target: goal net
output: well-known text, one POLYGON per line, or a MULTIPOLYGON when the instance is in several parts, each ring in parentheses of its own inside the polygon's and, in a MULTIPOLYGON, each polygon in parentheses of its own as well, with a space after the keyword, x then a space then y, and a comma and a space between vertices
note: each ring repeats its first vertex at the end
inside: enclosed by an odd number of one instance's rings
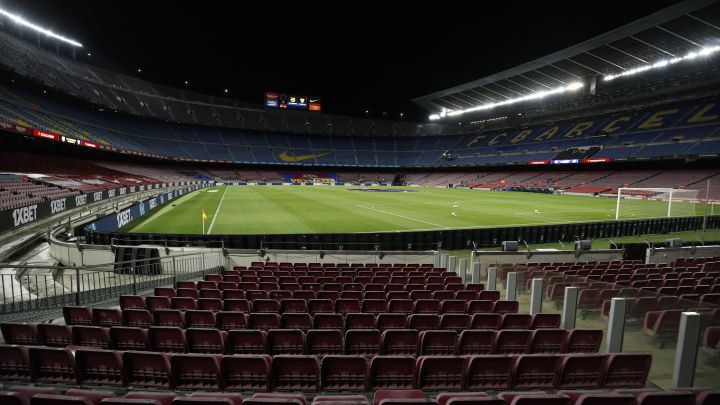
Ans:
POLYGON ((615 219, 634 219, 695 216, 704 214, 704 201, 700 199, 701 190, 664 188, 618 188, 615 219))

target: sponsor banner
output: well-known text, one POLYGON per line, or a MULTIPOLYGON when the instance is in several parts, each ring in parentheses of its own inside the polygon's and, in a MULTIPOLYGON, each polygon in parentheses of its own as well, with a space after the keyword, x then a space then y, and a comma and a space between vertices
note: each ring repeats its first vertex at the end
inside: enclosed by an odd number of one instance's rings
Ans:
POLYGON ((583 160, 583 163, 587 164, 590 163, 607 163, 611 161, 611 158, 607 157, 605 158, 588 158, 583 160))
MULTIPOLYGON (((92 203, 127 194, 132 194, 125 188, 107 190, 50 200, 17 208, 0 211, 0 232, 4 232, 21 226, 35 222, 66 211, 72 209, 85 206, 92 203)), ((185 193, 204 186, 187 186, 187 188, 181 191, 185 193)), ((147 206, 149 210, 162 203, 154 202, 151 207, 147 206)), ((149 184, 146 188, 150 189, 152 188, 149 184)))
POLYGON ((549 164, 549 161, 545 161, 547 160, 543 161, 532 161, 528 162, 528 165, 545 165, 549 164))
POLYGON ((33 135, 33 129, 28 127, 4 121, 0 121, 0 129, 18 133, 21 134, 31 136, 33 135))
POLYGON ((97 143, 86 141, 82 141, 82 146, 84 146, 90 148, 96 149, 99 147, 97 143))
POLYGON ((33 134, 34 136, 39 138, 57 141, 61 140, 60 139, 59 135, 45 131, 43 131, 35 129, 34 131, 33 129, 33 134))

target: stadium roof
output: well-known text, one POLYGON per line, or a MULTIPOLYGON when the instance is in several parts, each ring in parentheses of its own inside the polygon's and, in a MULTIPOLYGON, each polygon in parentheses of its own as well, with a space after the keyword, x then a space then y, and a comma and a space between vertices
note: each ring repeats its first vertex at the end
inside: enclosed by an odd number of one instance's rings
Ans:
MULTIPOLYGON (((477 80, 413 99, 415 103, 434 113, 445 110, 456 111, 465 110, 528 96, 533 94, 570 86, 589 77, 616 75, 676 58, 682 58, 691 52, 720 45, 720 3, 716 0, 686 0, 641 19, 586 41, 527 63, 477 80)), ((590 10, 587 18, 593 18, 590 10)))

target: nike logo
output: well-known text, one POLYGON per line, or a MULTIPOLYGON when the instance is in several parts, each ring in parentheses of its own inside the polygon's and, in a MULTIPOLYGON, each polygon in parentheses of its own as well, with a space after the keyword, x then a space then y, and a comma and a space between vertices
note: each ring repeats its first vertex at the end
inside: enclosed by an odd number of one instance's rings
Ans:
POLYGON ((318 154, 298 155, 294 156, 289 154, 285 151, 279 155, 280 160, 287 162, 298 162, 319 157, 325 156, 333 152, 322 153, 318 154))

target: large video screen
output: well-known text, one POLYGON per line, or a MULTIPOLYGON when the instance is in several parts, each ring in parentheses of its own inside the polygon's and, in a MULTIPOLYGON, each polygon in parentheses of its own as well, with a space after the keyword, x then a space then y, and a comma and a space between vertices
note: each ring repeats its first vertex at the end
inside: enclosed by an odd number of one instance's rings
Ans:
POLYGON ((305 110, 321 112, 322 110, 321 97, 282 93, 269 91, 265 93, 265 106, 269 108, 275 108, 299 110, 305 110))

